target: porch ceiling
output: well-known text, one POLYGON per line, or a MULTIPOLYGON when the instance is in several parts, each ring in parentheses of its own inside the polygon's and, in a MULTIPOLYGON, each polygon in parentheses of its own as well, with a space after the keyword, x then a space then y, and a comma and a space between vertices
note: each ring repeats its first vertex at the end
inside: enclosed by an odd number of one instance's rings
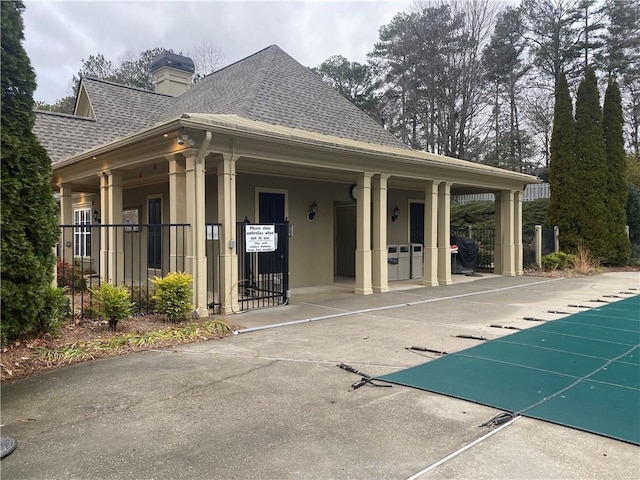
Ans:
MULTIPOLYGON (((256 174, 306 180, 324 181, 334 183, 352 184, 357 181, 357 171, 332 169, 302 165, 296 165, 288 163, 266 162, 260 159, 243 157, 238 160, 236 171, 241 174, 256 174)), ((388 180, 388 188, 410 190, 424 190, 426 179, 405 178, 400 176, 391 176, 388 180)), ((488 193, 493 193, 495 188, 480 187, 471 185, 455 183, 451 185, 451 193, 455 195, 488 193)))

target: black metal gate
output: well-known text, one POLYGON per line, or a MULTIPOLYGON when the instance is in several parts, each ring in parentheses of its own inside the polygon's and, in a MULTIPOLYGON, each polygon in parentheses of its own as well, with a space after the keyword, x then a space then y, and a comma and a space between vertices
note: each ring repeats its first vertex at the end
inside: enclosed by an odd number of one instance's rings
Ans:
POLYGON ((241 310, 287 304, 289 296, 289 234, 290 230, 288 222, 269 224, 251 224, 247 222, 238 222, 237 228, 238 276, 238 302, 241 310), (260 240, 250 234, 251 232, 263 228, 264 234, 260 240), (269 244, 273 237, 273 243, 270 248, 269 244), (273 226, 273 235, 269 232, 273 226))
POLYGON ((476 270, 488 272, 494 272, 495 244, 495 229, 491 228, 476 228, 467 227, 463 228, 451 228, 451 236, 458 236, 470 238, 478 244, 478 254, 476 270))

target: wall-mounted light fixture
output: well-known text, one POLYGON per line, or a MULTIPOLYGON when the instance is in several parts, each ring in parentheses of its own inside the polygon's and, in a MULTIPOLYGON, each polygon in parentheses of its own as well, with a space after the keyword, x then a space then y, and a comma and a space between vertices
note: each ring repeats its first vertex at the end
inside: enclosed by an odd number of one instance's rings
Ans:
POLYGON ((393 208, 391 219, 392 222, 396 222, 397 219, 399 215, 399 209, 397 205, 393 208))
POLYGON ((188 134, 184 133, 184 130, 181 130, 177 138, 177 144, 181 146, 187 144, 190 146, 194 146, 195 145, 195 141, 194 140, 190 138, 188 134))
MULTIPOLYGON (((101 220, 99 212, 98 213, 97 209, 94 209, 92 214, 93 218, 95 224, 100 224, 101 222, 101 220)), ((92 201, 92 208, 94 204, 92 201)))
POLYGON ((315 220, 314 219, 318 210, 318 206, 315 200, 314 200, 309 209, 309 211, 307 215, 309 221, 315 220))

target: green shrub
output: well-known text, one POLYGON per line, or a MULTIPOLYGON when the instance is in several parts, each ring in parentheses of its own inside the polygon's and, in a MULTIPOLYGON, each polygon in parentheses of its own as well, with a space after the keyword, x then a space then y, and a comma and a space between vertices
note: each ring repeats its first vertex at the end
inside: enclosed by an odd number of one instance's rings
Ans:
POLYGON ((555 252, 550 254, 542 256, 542 266, 543 270, 547 271, 560 270, 564 270, 572 264, 572 256, 566 253, 562 252, 555 252))
POLYGON ((163 278, 155 277, 153 281, 156 291, 152 298, 156 301, 156 311, 164 315, 172 322, 176 322, 187 318, 193 309, 191 302, 192 296, 192 289, 191 285, 192 279, 191 275, 181 272, 173 272, 163 278))
POLYGON ((117 287, 110 283, 103 283, 98 287, 90 290, 94 295, 97 302, 97 310, 103 318, 108 319, 110 330, 115 331, 117 326, 117 322, 130 317, 132 312, 133 305, 130 299, 130 292, 126 286, 117 287))
POLYGON ((35 331, 38 333, 57 333, 63 322, 70 314, 69 300, 66 294, 64 288, 57 288, 52 286, 45 291, 44 300, 44 305, 39 314, 38 321, 35 331))
POLYGON ((0 216, 2 220, 0 231, 0 274, 1 284, 0 307, 0 339, 3 343, 34 331, 37 327, 45 296, 52 282, 55 259, 52 250, 60 236, 57 221, 57 207, 51 188, 52 165, 47 153, 34 134, 33 93, 36 87, 35 74, 23 45, 23 2, 1 2, 1 83, 0 94, 1 116, 0 141, 1 158, 0 163, 0 216))
POLYGON ((452 229, 459 228, 464 228, 470 225, 476 228, 494 228, 495 222, 495 201, 471 201, 463 205, 457 204, 451 204, 450 217, 450 224, 452 229))

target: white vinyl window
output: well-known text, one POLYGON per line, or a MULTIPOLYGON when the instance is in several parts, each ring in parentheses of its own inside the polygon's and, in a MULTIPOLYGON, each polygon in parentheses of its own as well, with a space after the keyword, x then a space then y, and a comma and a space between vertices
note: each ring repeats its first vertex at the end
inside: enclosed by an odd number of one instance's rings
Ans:
POLYGON ((91 254, 91 209, 87 208, 81 209, 74 210, 74 254, 78 257, 89 257, 91 254))

